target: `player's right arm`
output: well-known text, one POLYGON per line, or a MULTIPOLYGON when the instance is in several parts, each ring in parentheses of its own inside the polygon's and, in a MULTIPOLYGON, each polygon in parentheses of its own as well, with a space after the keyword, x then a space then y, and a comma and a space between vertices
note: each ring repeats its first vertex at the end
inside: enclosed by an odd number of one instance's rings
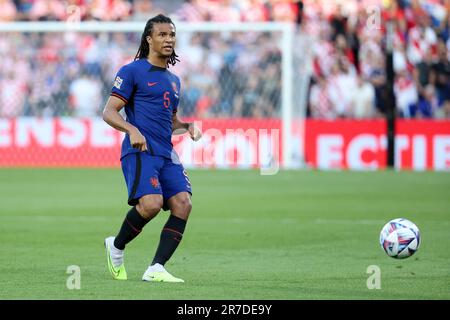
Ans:
POLYGON ((124 132, 128 134, 130 138, 130 143, 132 147, 137 149, 141 151, 147 151, 147 145, 145 137, 143 136, 137 128, 125 120, 119 113, 121 109, 125 106, 125 102, 121 99, 115 96, 111 95, 108 100, 104 108, 103 113, 103 120, 107 123, 112 127, 120 131, 124 132))
POLYGON ((124 65, 118 72, 111 90, 111 94, 103 110, 103 117, 104 121, 117 130, 127 133, 129 136, 131 146, 141 151, 147 151, 147 146, 146 139, 136 127, 124 119, 119 112, 127 103, 132 96, 135 83, 134 78, 134 69, 128 65, 124 65))

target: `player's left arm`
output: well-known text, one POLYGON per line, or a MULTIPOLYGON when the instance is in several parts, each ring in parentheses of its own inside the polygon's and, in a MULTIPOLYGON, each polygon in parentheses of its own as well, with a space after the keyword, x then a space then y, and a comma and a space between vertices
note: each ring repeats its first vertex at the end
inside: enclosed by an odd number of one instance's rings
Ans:
POLYGON ((186 132, 189 132, 189 134, 192 140, 197 141, 201 138, 202 134, 199 128, 193 123, 184 122, 179 119, 176 112, 174 112, 172 118, 172 131, 174 135, 182 134, 186 132))

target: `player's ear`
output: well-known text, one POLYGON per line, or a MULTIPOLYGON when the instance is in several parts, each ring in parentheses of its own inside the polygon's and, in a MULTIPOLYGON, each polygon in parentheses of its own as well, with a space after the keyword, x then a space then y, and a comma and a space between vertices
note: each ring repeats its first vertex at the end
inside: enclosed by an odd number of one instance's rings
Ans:
POLYGON ((152 41, 151 36, 146 36, 146 39, 149 45, 150 47, 152 43, 152 41))

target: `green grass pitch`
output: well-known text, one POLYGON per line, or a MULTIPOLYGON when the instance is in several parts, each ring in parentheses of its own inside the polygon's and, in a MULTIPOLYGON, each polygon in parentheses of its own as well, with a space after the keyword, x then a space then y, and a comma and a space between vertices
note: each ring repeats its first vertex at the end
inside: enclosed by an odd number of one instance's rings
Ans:
POLYGON ((0 299, 389 299, 450 299, 450 173, 422 173, 385 171, 379 172, 343 172, 285 171, 272 176, 261 176, 258 171, 188 170, 194 190, 193 209, 182 243, 166 266, 171 273, 186 280, 184 284, 144 283, 140 278, 153 256, 167 213, 162 213, 146 227, 139 237, 127 246, 125 258, 129 281, 114 281, 108 273, 103 243, 105 237, 116 234, 127 210, 125 185, 120 169, 0 169, 0 299), (395 260, 385 255, 378 242, 379 232, 387 220, 402 216, 416 223, 421 230, 422 242, 418 253, 405 260, 395 260), (66 287, 67 267, 78 265, 81 271, 81 290, 70 290, 66 287), (381 271, 381 289, 367 289, 367 267, 378 265, 381 271))

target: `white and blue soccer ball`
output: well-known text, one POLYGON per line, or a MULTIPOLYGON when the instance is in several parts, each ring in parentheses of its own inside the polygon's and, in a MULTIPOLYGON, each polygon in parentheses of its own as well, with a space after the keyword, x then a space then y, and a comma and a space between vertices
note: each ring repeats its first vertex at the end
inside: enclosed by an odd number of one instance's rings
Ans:
POLYGON ((420 232, 417 226, 412 222, 403 218, 390 220, 382 229, 380 235, 380 245, 387 255, 393 258, 402 259, 412 256, 418 249, 420 245, 420 232))

